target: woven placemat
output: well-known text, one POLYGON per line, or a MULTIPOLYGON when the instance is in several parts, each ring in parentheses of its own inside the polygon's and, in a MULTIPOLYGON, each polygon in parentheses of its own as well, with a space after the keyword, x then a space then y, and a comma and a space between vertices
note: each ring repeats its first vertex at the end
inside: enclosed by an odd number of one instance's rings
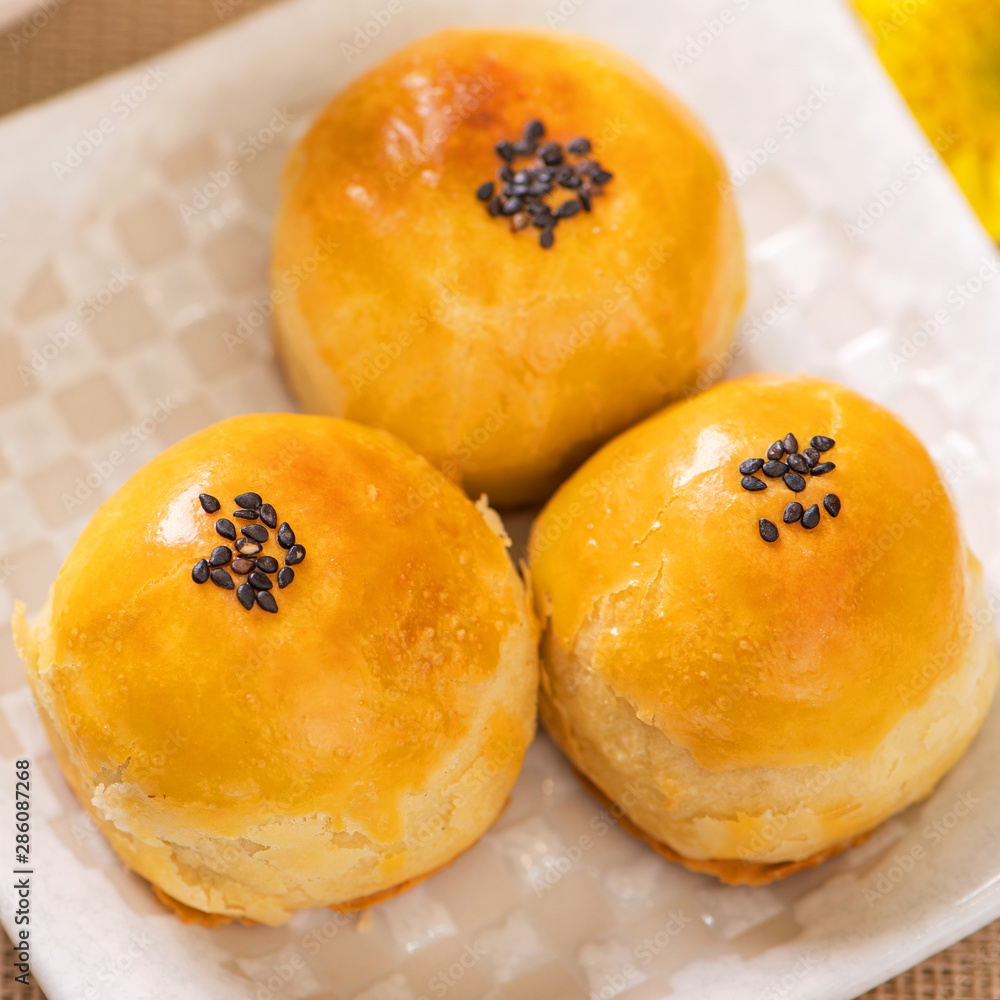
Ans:
MULTIPOLYGON (((4 56, 0 59, 0 114, 32 103, 144 58, 252 11, 271 0, 146 0, 140 6, 129 0, 47 0, 44 6, 29 16, 2 27, 4 56)), ((864 1000, 988 1000, 1000 997, 1000 920, 865 995, 864 1000)), ((0 1000, 43 1000, 43 995, 33 984, 25 986, 15 981, 15 952, 4 939, 0 968, 0 1000)))

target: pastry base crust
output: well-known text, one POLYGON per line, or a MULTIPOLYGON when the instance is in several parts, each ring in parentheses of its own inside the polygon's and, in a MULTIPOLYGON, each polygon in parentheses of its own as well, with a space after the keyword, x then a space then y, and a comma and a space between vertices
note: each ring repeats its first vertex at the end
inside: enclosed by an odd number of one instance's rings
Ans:
POLYGON ((625 830, 644 842, 665 859, 681 865, 694 872, 711 875, 728 885, 761 886, 816 866, 842 852, 865 841, 874 833, 873 829, 833 845, 803 860, 773 863, 750 862, 733 859, 695 859, 687 858, 642 830, 632 822, 618 805, 614 803, 592 782, 574 767, 577 777, 588 792, 602 804, 625 830))
MULTIPOLYGON (((390 899, 418 885, 455 862, 458 858, 478 844, 478 840, 464 851, 432 870, 385 889, 369 895, 330 905, 328 908, 336 912, 347 914, 359 912, 390 899)), ((238 923, 249 926, 256 926, 259 922, 249 919, 228 916, 223 914, 214 914, 199 910, 177 900, 166 893, 156 885, 151 886, 160 903, 175 914, 183 923, 207 926, 217 926, 232 923, 238 923)), ((509 796, 490 828, 496 823, 506 810, 510 802, 509 796)))
MULTIPOLYGON (((170 910, 185 924, 196 924, 204 926, 217 926, 236 923, 254 927, 259 923, 254 920, 204 912, 180 902, 154 885, 153 890, 160 903, 170 910)), ((437 872, 451 864, 456 859, 452 860, 434 870, 372 894, 329 906, 331 910, 346 914, 355 913, 390 899, 418 885, 437 872)))

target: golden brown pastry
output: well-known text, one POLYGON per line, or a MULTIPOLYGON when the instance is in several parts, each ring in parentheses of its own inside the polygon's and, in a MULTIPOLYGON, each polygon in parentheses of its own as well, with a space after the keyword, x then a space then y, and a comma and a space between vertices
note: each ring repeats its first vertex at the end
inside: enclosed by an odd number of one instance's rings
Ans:
POLYGON ((925 449, 893 415, 841 386, 807 377, 762 375, 728 381, 658 414, 614 440, 588 461, 553 497, 536 522, 530 544, 533 587, 543 627, 541 709, 542 720, 582 774, 623 811, 630 826, 675 859, 730 881, 760 883, 816 862, 926 794, 961 755, 978 729, 993 695, 998 670, 991 629, 983 626, 984 592, 980 565, 966 547, 949 494, 925 449))
POLYGON ((700 124, 662 85, 622 55, 591 40, 516 30, 462 29, 435 34, 405 48, 363 75, 335 97, 288 158, 274 237, 272 279, 277 345, 289 382, 306 410, 344 416, 394 431, 475 496, 485 490, 495 504, 511 506, 541 501, 595 447, 693 385, 729 343, 745 285, 741 236, 722 161, 700 124))
POLYGON ((351 904, 412 881, 451 861, 480 837, 502 810, 534 732, 537 679, 535 632, 521 580, 506 556, 502 524, 484 504, 479 509, 425 460, 387 433, 333 418, 284 414, 237 417, 204 430, 170 448, 135 474, 92 518, 57 577, 47 605, 32 628, 18 607, 14 631, 44 723, 69 782, 125 862, 183 908, 280 925, 299 907, 351 904))

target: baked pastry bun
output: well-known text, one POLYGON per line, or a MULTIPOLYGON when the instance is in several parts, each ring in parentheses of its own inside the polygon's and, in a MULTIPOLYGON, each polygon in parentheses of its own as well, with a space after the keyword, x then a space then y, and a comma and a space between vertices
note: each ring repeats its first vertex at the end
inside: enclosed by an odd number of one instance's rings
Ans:
POLYGON ((595 447, 693 385, 729 343, 744 291, 744 266, 741 235, 722 160, 700 124, 662 85, 619 53, 588 39, 520 30, 461 29, 437 33, 403 49, 357 79, 333 99, 288 158, 274 233, 272 283, 277 349, 291 387, 306 410, 343 416, 395 432, 467 490, 507 507, 541 502, 595 447))
POLYGON ((928 793, 965 750, 984 718, 996 684, 997 666, 980 565, 966 547, 949 494, 924 447, 892 414, 845 388, 814 378, 761 375, 727 381, 656 415, 603 447, 557 492, 536 521, 530 543, 532 581, 543 629, 540 709, 543 722, 588 782, 624 811, 626 823, 668 856, 733 882, 764 882, 822 859, 928 793))
POLYGON ((385 432, 328 417, 272 414, 237 417, 194 434, 144 466, 98 510, 69 555, 33 628, 17 609, 14 632, 42 718, 68 780, 122 859, 189 915, 196 911, 278 925, 301 907, 334 905, 345 909, 430 873, 475 843, 503 809, 534 731, 537 687, 537 638, 520 578, 507 558, 500 519, 483 504, 480 510, 412 449, 385 432))

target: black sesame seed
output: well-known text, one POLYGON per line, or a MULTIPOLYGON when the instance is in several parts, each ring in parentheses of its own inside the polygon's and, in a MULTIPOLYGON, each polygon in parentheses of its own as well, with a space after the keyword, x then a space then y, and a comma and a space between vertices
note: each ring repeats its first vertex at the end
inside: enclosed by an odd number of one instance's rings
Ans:
POLYGON ((790 431, 783 440, 783 446, 786 452, 790 454, 798 452, 798 443, 796 437, 790 431))
POLYGON ((295 544, 295 534, 287 522, 282 522, 277 531, 277 539, 278 543, 282 548, 289 549, 295 544))
POLYGON ((518 170, 513 175, 513 183, 520 185, 525 185, 529 183, 531 179, 531 175, 529 171, 525 170, 518 170))
POLYGON ((563 187, 568 189, 575 190, 582 186, 582 182, 579 176, 574 173, 569 173, 558 178, 558 183, 563 187))
POLYGON ((752 491, 758 491, 766 489, 767 485, 761 480, 749 475, 745 475, 741 480, 741 485, 745 490, 752 491))
POLYGON ((227 518, 222 518, 217 521, 215 527, 216 532, 221 536, 230 540, 235 540, 237 535, 235 526, 232 521, 227 518))
POLYGON ((239 575, 247 575, 252 572, 256 568, 256 564, 255 560, 243 557, 239 557, 233 560, 232 567, 233 572, 239 575))
POLYGON ((279 589, 283 589, 293 582, 294 578, 294 570, 286 566, 280 570, 277 577, 278 581, 279 589))
POLYGON ((536 141, 524 140, 520 140, 514 144, 514 152, 516 156, 529 156, 534 154, 538 148, 536 141))
POLYGON ((508 182, 512 180, 514 173, 511 167, 505 163, 498 171, 498 176, 502 181, 508 182))
POLYGON ((508 199, 502 206, 501 213, 506 216, 510 216, 515 214, 523 208, 523 202, 521 198, 516 196, 508 199))
POLYGON ((554 242, 554 232, 552 227, 546 227, 542 231, 539 238, 539 242, 542 248, 547 249, 551 248, 554 242))
POLYGON ((230 548, 226 546, 218 546, 213 549, 208 561, 210 567, 218 567, 227 565, 230 561, 232 557, 232 552, 230 548))
POLYGON ((788 472, 783 476, 783 480, 786 486, 795 492, 799 492, 805 489, 806 483, 805 479, 800 475, 794 472, 788 472))
POLYGON ((289 550, 285 558, 285 564, 291 566, 302 562, 306 554, 305 548, 300 544, 294 544, 289 550))
POLYGON ((275 508, 270 504, 264 503, 260 509, 260 519, 267 527, 273 529, 277 527, 277 518, 275 508))
POLYGON ((580 203, 575 199, 565 201, 557 207, 555 214, 558 218, 571 218, 579 212, 580 208, 580 203))
POLYGON ((793 523, 801 519, 803 512, 803 508, 801 504, 797 502, 793 502, 787 505, 783 513, 783 521, 787 524, 793 523))
POLYGON ((777 478, 785 475, 789 471, 787 464, 776 460, 771 460, 764 463, 762 468, 765 475, 771 478, 777 478))
POLYGON ((267 541, 269 536, 267 530, 263 525, 257 524, 251 524, 241 528, 241 532, 244 536, 262 544, 267 541))
POLYGON ((547 206, 543 205, 541 213, 534 218, 532 224, 539 228, 552 228, 556 225, 558 221, 551 213, 547 206))
POLYGON ((239 509, 234 511, 232 516, 238 518, 248 520, 256 520, 258 516, 258 511, 250 509, 239 509))
POLYGON ((807 464, 810 468, 814 466, 819 462, 820 456, 819 452, 815 449, 810 447, 803 450, 802 455, 807 464))
POLYGON ((833 462, 825 461, 827 462, 821 462, 810 469, 810 474, 813 476, 821 476, 837 468, 833 462))
POLYGON ((542 145, 538 151, 538 155, 547 166, 555 166, 563 163, 563 152, 561 147, 558 143, 550 142, 542 145))
POLYGON ((583 209, 587 212, 591 212, 591 200, 589 192, 585 189, 581 189, 578 196, 583 209))
POLYGON ((591 150, 591 143, 586 137, 579 137, 570 141, 566 147, 567 151, 575 155, 587 155, 591 150))
POLYGON ((595 184, 604 186, 614 177, 612 173, 601 168, 600 170, 593 174, 593 180, 595 184))
POLYGON ((543 122, 537 119, 532 119, 526 125, 524 131, 524 138, 528 140, 536 140, 545 135, 545 127, 543 122))
POLYGON ((261 609, 270 613, 276 613, 279 609, 273 596, 267 590, 261 590, 256 593, 256 600, 261 609))
POLYGON ((743 461, 739 467, 739 472, 744 475, 751 475, 759 471, 764 466, 764 460, 759 458, 752 458, 743 461))
POLYGON ((256 560, 257 568, 265 573, 272 573, 278 570, 278 560, 271 556, 261 556, 256 560))
POLYGON ((199 495, 199 500, 206 513, 216 513, 221 507, 220 501, 213 496, 204 493, 199 495))
POLYGON ((810 530, 816 527, 820 520, 820 514, 818 504, 812 504, 803 514, 801 520, 803 527, 810 530))
POLYGON ((813 437, 810 442, 811 446, 819 452, 824 452, 833 448, 835 444, 835 440, 825 436, 818 435, 813 437))
POLYGON ((224 568, 216 568, 211 571, 211 578, 213 583, 222 588, 230 590, 234 589, 235 585, 229 573, 224 568))
POLYGON ((765 518, 759 519, 759 531, 763 540, 770 543, 776 541, 779 536, 778 528, 772 522, 765 518))
POLYGON ((494 217, 498 216, 502 210, 503 204, 502 198, 498 195, 491 199, 487 206, 489 214, 494 217))
POLYGON ((236 596, 244 608, 248 610, 252 608, 255 602, 255 591, 249 584, 243 583, 238 587, 236 596))
POLYGON ((208 562, 204 559, 200 559, 195 565, 192 570, 192 577, 195 583, 201 584, 207 581, 210 574, 210 570, 208 562))
POLYGON ((600 170, 600 166, 596 161, 590 160, 584 160, 578 163, 576 168, 579 173, 585 176, 592 177, 600 170))
POLYGON ((551 183, 537 181, 531 183, 528 187, 526 193, 533 197, 540 197, 548 194, 551 190, 551 183))
POLYGON ((262 503, 262 499, 259 494, 252 492, 245 492, 235 497, 234 502, 239 508, 258 509, 262 503))
POLYGON ((838 496, 834 494, 827 494, 823 499, 823 505, 830 516, 836 518, 840 512, 841 508, 841 502, 838 496))
POLYGON ((236 547, 239 552, 246 556, 253 556, 261 551, 261 544, 243 536, 236 541, 236 547))
POLYGON ((247 579, 249 584, 256 590, 270 590, 273 585, 269 577, 263 573, 255 570, 254 572, 250 573, 247 579))
POLYGON ((479 186, 476 191, 476 197, 480 200, 485 202, 493 197, 495 186, 493 181, 487 181, 479 186))
POLYGON ((791 469, 801 474, 806 474, 810 467, 806 460, 801 454, 793 453, 788 456, 787 463, 791 469))
POLYGON ((506 162, 510 162, 514 159, 515 153, 513 144, 505 140, 496 143, 495 150, 498 156, 506 162))
POLYGON ((768 449, 766 453, 767 460, 779 460, 784 454, 784 448, 783 444, 780 440, 774 442, 768 449))

